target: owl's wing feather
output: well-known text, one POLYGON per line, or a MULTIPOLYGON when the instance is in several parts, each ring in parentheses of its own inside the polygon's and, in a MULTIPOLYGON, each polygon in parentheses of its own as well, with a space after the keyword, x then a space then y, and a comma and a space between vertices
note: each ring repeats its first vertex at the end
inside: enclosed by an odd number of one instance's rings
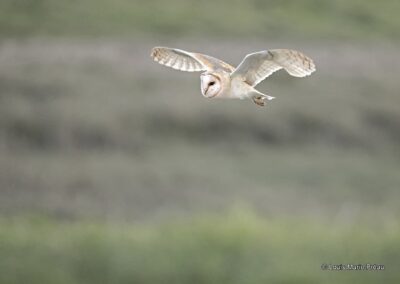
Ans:
POLYGON ((242 78, 247 83, 252 86, 256 85, 276 71, 283 68, 291 75, 297 77, 303 77, 309 75, 315 71, 315 65, 311 59, 298 51, 286 49, 277 49, 273 50, 269 50, 252 53, 247 55, 232 74, 232 77, 236 76, 242 78))
POLYGON ((151 57, 157 62, 161 64, 172 68, 177 70, 184 71, 192 72, 199 71, 211 71, 217 69, 223 69, 229 72, 233 72, 234 68, 230 65, 220 60, 204 54, 188 52, 183 50, 165 47, 154 47, 151 53, 151 57))

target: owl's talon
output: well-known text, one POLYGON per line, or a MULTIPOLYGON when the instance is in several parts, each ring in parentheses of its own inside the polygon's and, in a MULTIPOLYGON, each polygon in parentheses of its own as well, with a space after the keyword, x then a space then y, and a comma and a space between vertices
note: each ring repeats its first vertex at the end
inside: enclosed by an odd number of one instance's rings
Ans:
POLYGON ((265 102, 263 97, 255 97, 257 98, 253 98, 253 102, 259 106, 263 106, 262 107, 266 106, 266 102, 265 102))

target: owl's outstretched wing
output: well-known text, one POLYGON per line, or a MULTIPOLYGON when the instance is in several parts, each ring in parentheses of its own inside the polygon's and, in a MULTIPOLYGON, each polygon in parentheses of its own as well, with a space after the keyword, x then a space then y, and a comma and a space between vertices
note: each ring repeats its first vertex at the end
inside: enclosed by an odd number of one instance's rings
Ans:
POLYGON ((283 68, 291 75, 297 77, 303 77, 309 75, 315 71, 315 65, 311 59, 298 51, 286 49, 277 49, 273 50, 269 50, 248 54, 243 60, 232 74, 232 77, 236 76, 242 78, 247 83, 252 86, 256 85, 276 71, 283 68))
POLYGON ((234 67, 220 60, 204 54, 188 52, 183 50, 170 48, 166 47, 154 47, 151 53, 151 57, 157 62, 161 64, 172 68, 177 70, 184 71, 192 72, 199 71, 210 71, 218 69, 222 69, 228 72, 234 72, 234 67))

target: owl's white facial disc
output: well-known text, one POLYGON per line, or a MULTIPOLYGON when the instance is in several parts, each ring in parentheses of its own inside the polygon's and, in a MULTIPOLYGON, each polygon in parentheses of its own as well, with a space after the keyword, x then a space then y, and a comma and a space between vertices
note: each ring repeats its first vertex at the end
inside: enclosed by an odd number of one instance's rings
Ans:
POLYGON ((219 93, 221 89, 221 83, 220 78, 212 74, 208 73, 204 73, 202 74, 201 75, 201 91, 203 96, 208 98, 212 98, 219 94, 219 93))

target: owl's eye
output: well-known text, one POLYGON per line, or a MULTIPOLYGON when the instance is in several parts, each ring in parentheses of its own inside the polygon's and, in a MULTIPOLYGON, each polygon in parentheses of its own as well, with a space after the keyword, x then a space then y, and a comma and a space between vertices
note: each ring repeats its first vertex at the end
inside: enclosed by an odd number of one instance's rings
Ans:
POLYGON ((216 83, 214 82, 210 82, 209 85, 210 86, 214 85, 216 83))

